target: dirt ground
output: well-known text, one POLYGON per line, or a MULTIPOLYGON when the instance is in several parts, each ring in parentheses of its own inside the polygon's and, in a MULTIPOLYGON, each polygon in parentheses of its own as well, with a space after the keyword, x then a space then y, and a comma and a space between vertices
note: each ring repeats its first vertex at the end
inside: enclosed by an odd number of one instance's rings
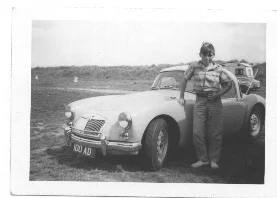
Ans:
MULTIPOLYGON (((52 85, 45 85, 32 83, 30 137, 30 173, 29 177, 31 181, 37 180, 44 181, 87 181, 110 182, 120 181, 121 182, 144 182, 167 183, 209 183, 260 184, 264 183, 264 136, 252 143, 247 143, 237 136, 228 137, 224 137, 220 165, 220 170, 216 172, 212 172, 210 168, 205 168, 197 170, 193 170, 190 165, 195 158, 193 150, 187 150, 181 149, 169 158, 163 169, 156 172, 150 172, 141 168, 141 164, 139 156, 123 156, 119 157, 113 156, 105 157, 98 155, 93 159, 77 156, 72 151, 71 147, 66 146, 63 134, 62 126, 65 122, 64 113, 64 106, 69 103, 80 99, 102 95, 111 94, 85 90, 81 90, 81 87, 88 88, 88 86, 75 86, 80 89, 53 89, 52 85)), ((62 84, 55 84, 54 88, 67 86, 59 86, 62 84)), ((114 89, 113 85, 109 83, 109 89, 114 89)), ((130 88, 125 90, 134 91, 130 88)), ((94 89, 100 89, 95 86, 94 89)), ((103 82, 102 86, 105 86, 103 82)))

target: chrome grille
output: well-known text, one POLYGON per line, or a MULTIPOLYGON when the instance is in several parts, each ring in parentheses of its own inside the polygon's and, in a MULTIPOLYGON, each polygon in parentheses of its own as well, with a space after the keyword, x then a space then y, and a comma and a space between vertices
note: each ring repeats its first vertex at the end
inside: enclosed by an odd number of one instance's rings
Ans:
POLYGON ((87 123, 84 129, 86 131, 99 132, 102 127, 105 123, 105 120, 102 120, 90 119, 87 123))
POLYGON ((73 127, 72 128, 72 132, 77 135, 84 136, 82 137, 94 138, 99 139, 101 135, 101 133, 89 131, 83 130, 79 130, 73 127))

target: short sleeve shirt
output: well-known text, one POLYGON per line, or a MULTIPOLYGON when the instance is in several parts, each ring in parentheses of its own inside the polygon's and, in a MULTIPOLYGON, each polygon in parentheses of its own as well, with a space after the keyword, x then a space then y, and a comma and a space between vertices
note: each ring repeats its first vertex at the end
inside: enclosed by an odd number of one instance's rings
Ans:
POLYGON ((197 91, 205 91, 209 90, 218 91, 221 87, 222 85, 226 84, 231 81, 232 81, 231 77, 225 72, 221 65, 215 63, 214 62, 212 66, 205 67, 200 60, 198 63, 192 63, 189 67, 185 72, 184 77, 188 80, 190 80, 193 76, 194 78, 194 90, 197 91))

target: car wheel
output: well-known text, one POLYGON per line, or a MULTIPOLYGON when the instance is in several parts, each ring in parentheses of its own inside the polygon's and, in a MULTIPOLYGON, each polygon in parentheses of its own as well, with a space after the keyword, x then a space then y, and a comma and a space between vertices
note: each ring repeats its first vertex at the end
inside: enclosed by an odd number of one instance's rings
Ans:
POLYGON ((262 108, 258 106, 256 107, 254 107, 254 108, 251 112, 248 122, 248 134, 247 134, 250 139, 253 140, 257 139, 261 134, 261 132, 263 127, 264 121, 264 113, 262 108))
POLYGON ((168 126, 165 120, 163 119, 156 119, 151 122, 148 127, 146 131, 146 134, 144 142, 144 149, 146 160, 147 166, 152 170, 159 170, 163 165, 166 159, 168 153, 169 143, 168 130, 168 126))

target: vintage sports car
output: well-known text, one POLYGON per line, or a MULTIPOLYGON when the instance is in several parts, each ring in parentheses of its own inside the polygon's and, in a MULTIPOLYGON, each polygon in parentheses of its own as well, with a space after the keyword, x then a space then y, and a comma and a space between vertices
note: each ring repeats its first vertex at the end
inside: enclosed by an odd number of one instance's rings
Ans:
MULTIPOLYGON (((157 170, 162 167, 166 159, 170 149, 176 146, 185 146, 191 144, 192 138, 193 109, 196 97, 193 91, 193 79, 188 82, 187 89, 185 95, 186 103, 185 108, 178 103, 180 84, 188 65, 172 67, 163 70, 158 74, 149 91, 140 92, 124 95, 114 95, 95 97, 80 100, 67 105, 65 109, 65 114, 67 122, 64 128, 64 132, 67 144, 72 146, 74 152, 91 157, 95 157, 96 152, 105 155, 123 155, 128 154, 135 155, 140 152, 144 155, 150 169, 157 170)), ((246 95, 241 93, 237 79, 231 72, 227 71, 233 80, 233 85, 231 90, 222 97, 223 107, 223 134, 229 134, 237 132, 243 133, 251 139, 255 139, 260 135, 265 118, 265 99, 258 95, 252 94, 246 95)))

